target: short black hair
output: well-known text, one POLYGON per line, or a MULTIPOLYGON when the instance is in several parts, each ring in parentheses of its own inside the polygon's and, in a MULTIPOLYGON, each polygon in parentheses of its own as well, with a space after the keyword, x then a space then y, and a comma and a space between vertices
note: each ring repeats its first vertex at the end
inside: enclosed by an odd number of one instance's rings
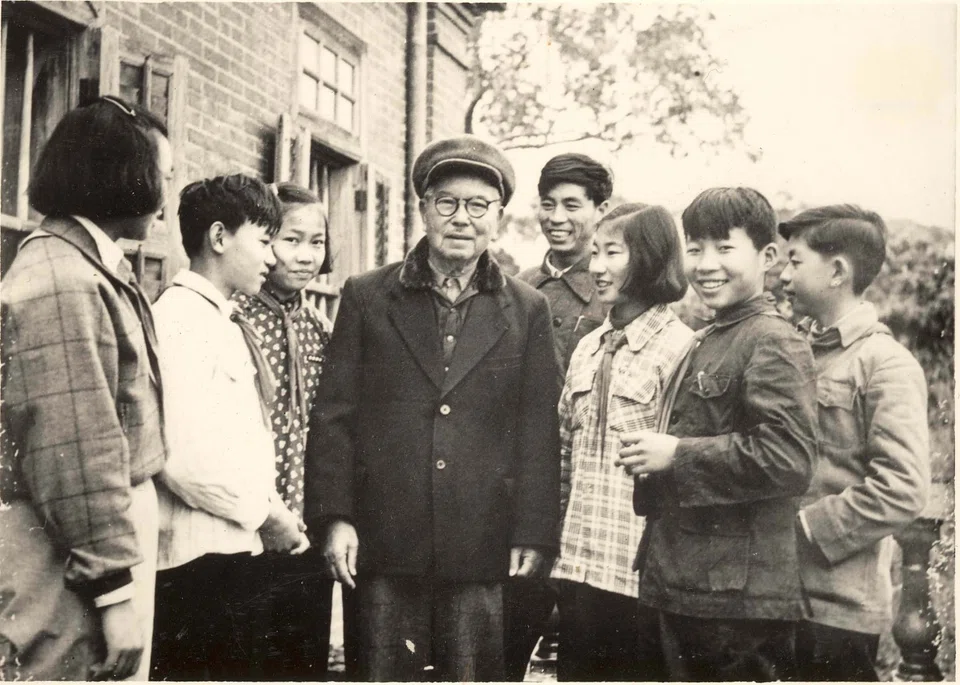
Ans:
POLYGON ((205 234, 213 223, 221 221, 228 232, 233 233, 241 226, 247 222, 267 227, 269 235, 276 235, 282 223, 282 208, 276 193, 260 180, 243 174, 234 174, 190 183, 181 191, 179 213, 183 247, 188 257, 193 258, 201 253, 205 234))
POLYGON ((306 187, 290 182, 282 182, 273 185, 277 190, 277 196, 280 201, 283 215, 297 208, 314 204, 319 206, 325 227, 325 257, 318 274, 328 274, 332 272, 333 262, 330 235, 329 219, 324 206, 318 195, 306 187))
POLYGON ((596 205, 600 205, 611 197, 613 189, 612 171, 587 155, 576 153, 565 153, 551 158, 542 169, 538 184, 539 195, 543 197, 559 184, 570 183, 583 187, 588 198, 596 205))
POLYGON ((682 213, 682 223, 687 240, 698 240, 707 239, 720 240, 728 238, 731 230, 741 228, 747 233, 757 251, 776 241, 777 216, 768 200, 759 192, 751 188, 741 187, 720 187, 703 190, 682 213))
POLYGON ((873 281, 879 273, 886 256, 886 226, 882 218, 876 213, 851 204, 838 204, 806 210, 779 225, 779 233, 786 240, 801 236, 812 250, 829 256, 844 255, 853 265, 853 292, 859 296, 873 281))
POLYGON ((147 109, 112 96, 106 96, 69 112, 60 120, 40 154, 33 170, 28 192, 30 204, 37 212, 49 216, 81 215, 93 221, 139 217, 158 211, 164 198, 164 178, 159 166, 157 145, 150 135, 154 131, 166 138, 167 130, 163 123, 147 109))
POLYGON ((598 223, 597 229, 615 230, 620 232, 629 251, 628 276, 621 290, 626 296, 650 305, 680 301, 686 292, 687 282, 684 272, 680 237, 675 223, 669 212, 664 207, 639 203, 628 203, 619 206, 604 216, 598 223))

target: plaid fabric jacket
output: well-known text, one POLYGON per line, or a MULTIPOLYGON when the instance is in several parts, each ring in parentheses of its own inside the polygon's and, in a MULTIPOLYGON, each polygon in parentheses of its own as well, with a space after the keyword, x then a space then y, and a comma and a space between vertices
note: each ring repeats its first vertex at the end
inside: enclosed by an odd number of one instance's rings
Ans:
POLYGON ((670 372, 693 333, 666 305, 658 305, 646 311, 625 327, 626 344, 618 350, 612 360, 610 393, 606 425, 599 426, 596 381, 604 353, 602 340, 605 334, 614 330, 608 317, 600 327, 583 338, 574 352, 559 405, 561 452, 561 509, 563 516, 560 553, 550 574, 554 578, 585 583, 599 589, 633 597, 638 595, 638 575, 632 568, 645 521, 633 512, 634 478, 614 463, 621 446, 620 433, 654 429, 663 389, 670 372))
POLYGON ((156 359, 134 304, 137 292, 103 266, 91 235, 73 219, 47 219, 24 243, 2 285, 3 422, 6 435, 0 475, 0 499, 30 499, 53 542, 66 552, 65 582, 84 594, 98 595, 129 582, 129 569, 142 560, 129 512, 131 488, 158 473, 165 459, 156 359))

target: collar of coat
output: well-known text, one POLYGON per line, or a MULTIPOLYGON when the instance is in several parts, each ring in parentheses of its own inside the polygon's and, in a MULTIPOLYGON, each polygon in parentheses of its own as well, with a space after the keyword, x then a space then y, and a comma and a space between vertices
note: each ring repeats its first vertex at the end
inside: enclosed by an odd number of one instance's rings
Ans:
MULTIPOLYGON (((419 290, 431 290, 434 284, 434 277, 428 261, 429 244, 425 236, 407 255, 401 269, 399 279, 402 286, 408 289, 419 290)), ((484 293, 492 293, 500 291, 506 283, 506 279, 499 265, 488 251, 484 251, 479 258, 474 278, 474 282, 479 292, 484 293)))

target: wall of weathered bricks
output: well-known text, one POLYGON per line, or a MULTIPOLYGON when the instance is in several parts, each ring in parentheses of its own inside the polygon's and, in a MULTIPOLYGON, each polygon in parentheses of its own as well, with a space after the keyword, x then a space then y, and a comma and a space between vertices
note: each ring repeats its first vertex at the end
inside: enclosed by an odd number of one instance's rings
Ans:
MULTIPOLYGON (((190 61, 187 86, 182 179, 186 181, 222 173, 243 172, 273 181, 275 135, 280 114, 294 105, 299 15, 296 3, 220 2, 103 2, 103 23, 119 30, 121 48, 142 54, 183 55, 190 61)), ((402 257, 403 201, 405 182, 407 6, 403 3, 323 3, 315 6, 364 43, 361 78, 361 141, 363 161, 372 165, 391 188, 390 259, 402 257)), ((467 103, 467 44, 470 18, 466 12, 443 5, 430 5, 429 15, 427 140, 462 133, 467 103)))

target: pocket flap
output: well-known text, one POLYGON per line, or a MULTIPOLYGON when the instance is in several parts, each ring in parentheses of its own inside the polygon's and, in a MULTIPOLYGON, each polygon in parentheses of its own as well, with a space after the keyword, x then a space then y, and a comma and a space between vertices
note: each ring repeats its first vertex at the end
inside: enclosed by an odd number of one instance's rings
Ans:
POLYGON ((711 374, 701 372, 690 379, 690 388, 691 392, 700 397, 706 399, 713 398, 721 396, 727 392, 731 384, 731 378, 729 375, 711 374))
POLYGON ((818 401, 821 405, 831 407, 838 407, 850 410, 853 408, 855 392, 853 386, 846 382, 824 378, 820 378, 817 385, 818 401))
POLYGON ((613 382, 612 394, 619 397, 624 398, 633 402, 644 404, 648 404, 653 401, 657 391, 657 383, 651 379, 641 383, 630 383, 628 378, 624 376, 616 376, 613 382))

